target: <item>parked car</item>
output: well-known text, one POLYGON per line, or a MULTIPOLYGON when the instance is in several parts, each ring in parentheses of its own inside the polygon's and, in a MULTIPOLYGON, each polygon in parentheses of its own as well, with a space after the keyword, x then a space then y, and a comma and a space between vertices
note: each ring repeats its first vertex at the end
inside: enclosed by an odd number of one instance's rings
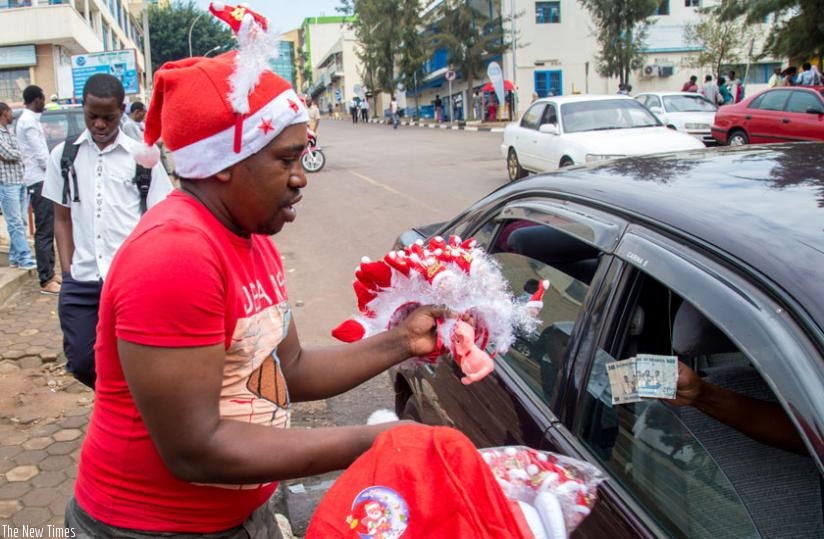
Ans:
POLYGON ((795 86, 768 89, 739 103, 720 107, 717 111, 712 129, 712 136, 721 143, 733 146, 751 143, 762 143, 796 141, 824 140, 824 87, 806 87, 795 86))
MULTIPOLYGON (((78 134, 85 129, 85 125, 82 106, 77 105, 75 106, 64 106, 58 109, 46 110, 41 113, 40 121, 45 133, 47 145, 50 152, 58 143, 66 139, 69 134, 78 134)), ((13 116, 15 122, 24 109, 14 109, 13 116)))
POLYGON ((446 355, 435 364, 404 363, 390 370, 399 416, 462 430, 479 447, 524 445, 583 459, 601 468, 609 479, 599 487, 599 502, 573 537, 670 537, 681 538, 820 537, 822 533, 822 466, 824 455, 824 143, 714 149, 618 160, 568 169, 508 184, 470 207, 448 223, 402 233, 397 246, 433 235, 472 237, 497 261, 515 296, 529 291, 529 283, 549 280, 537 333, 517 335, 515 345, 495 358, 495 372, 471 386, 462 386, 460 368, 446 355), (712 412, 655 398, 614 406, 605 363, 642 354, 674 355, 725 396, 712 412), (743 433, 755 427, 797 442, 796 453, 758 442, 743 433))
POLYGON ((510 180, 521 178, 529 172, 545 172, 566 166, 627 156, 684 150, 702 147, 694 138, 667 128, 648 110, 629 96, 607 96, 575 95, 543 98, 532 103, 518 122, 508 124, 504 130, 501 150, 506 161, 510 180))
POLYGON ((636 95, 635 99, 646 107, 652 112, 668 127, 695 137, 706 145, 714 145, 718 142, 712 137, 711 128, 714 119, 717 106, 701 95, 693 92, 647 92, 636 95))

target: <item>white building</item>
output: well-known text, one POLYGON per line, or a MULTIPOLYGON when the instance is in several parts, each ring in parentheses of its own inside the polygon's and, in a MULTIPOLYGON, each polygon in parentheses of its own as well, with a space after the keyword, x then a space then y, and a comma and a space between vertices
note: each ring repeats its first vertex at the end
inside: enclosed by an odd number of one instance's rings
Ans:
POLYGON ((47 97, 55 93, 62 99, 71 99, 75 93, 72 77, 71 55, 134 49, 142 89, 144 64, 140 15, 143 4, 140 0, 0 0, 0 66, 0 99, 10 104, 21 104, 22 90, 31 83, 42 87, 47 97))

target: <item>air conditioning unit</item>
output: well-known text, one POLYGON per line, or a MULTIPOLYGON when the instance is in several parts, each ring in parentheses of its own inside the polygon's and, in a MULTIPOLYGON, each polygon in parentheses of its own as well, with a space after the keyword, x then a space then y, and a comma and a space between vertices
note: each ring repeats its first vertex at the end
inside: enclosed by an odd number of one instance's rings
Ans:
POLYGON ((674 72, 674 67, 672 66, 658 66, 658 76, 661 77, 668 77, 673 76, 674 72))
POLYGON ((644 66, 641 70, 641 76, 646 77, 651 77, 655 76, 658 71, 658 66, 655 64, 649 64, 644 66))

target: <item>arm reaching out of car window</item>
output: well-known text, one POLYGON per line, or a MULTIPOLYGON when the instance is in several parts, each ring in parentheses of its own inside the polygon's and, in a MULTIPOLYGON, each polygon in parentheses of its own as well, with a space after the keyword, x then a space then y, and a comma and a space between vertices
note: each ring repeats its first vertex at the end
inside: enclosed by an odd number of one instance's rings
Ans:
POLYGON ((700 378, 690 367, 679 361, 676 397, 671 403, 677 406, 692 406, 723 423, 738 430, 750 438, 765 444, 804 455, 809 455, 793 423, 779 404, 749 397, 724 389, 700 378))

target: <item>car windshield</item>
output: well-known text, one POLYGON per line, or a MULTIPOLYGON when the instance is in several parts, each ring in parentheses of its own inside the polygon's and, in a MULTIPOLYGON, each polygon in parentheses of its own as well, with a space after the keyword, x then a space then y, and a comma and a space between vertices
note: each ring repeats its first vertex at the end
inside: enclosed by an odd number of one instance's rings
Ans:
POLYGON ((714 105, 702 96, 696 94, 694 95, 681 95, 663 96, 664 107, 667 112, 713 112, 717 109, 714 105))
POLYGON ((631 99, 607 99, 566 103, 561 106, 561 115, 564 132, 569 133, 617 129, 653 127, 662 125, 657 118, 642 105, 631 99))

